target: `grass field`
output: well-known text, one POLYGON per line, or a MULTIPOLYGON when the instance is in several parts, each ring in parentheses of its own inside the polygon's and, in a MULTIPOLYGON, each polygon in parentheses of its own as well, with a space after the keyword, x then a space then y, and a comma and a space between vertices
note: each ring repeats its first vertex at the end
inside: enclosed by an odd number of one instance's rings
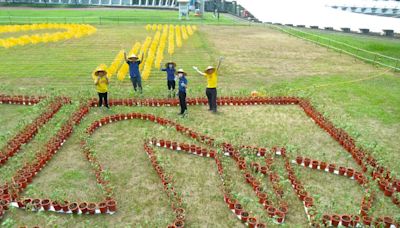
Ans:
MULTIPOLYGON (((132 9, 122 8, 95 8, 91 7, 75 8, 38 8, 34 9, 21 7, 10 7, 0 11, 0 24, 42 23, 81 23, 104 24, 127 24, 164 23, 179 23, 183 22, 178 19, 178 11, 174 10, 150 10, 131 8, 132 9)), ((229 17, 221 13, 219 20, 214 17, 212 13, 205 13, 203 18, 192 15, 194 14, 189 15, 189 20, 184 20, 183 23, 200 24, 221 24, 226 25, 240 23, 237 21, 233 20, 229 17)))
POLYGON ((334 48, 338 48, 338 52, 346 51, 365 60, 370 63, 375 64, 375 61, 381 63, 398 70, 400 69, 400 57, 399 53, 400 49, 400 41, 396 38, 371 36, 359 34, 357 35, 346 33, 330 31, 301 28, 301 29, 290 27, 282 27, 276 27, 296 36, 299 36, 305 39, 311 40, 325 46, 329 46, 334 48))
MULTIPOLYGON (((400 74, 360 61, 348 56, 293 37, 269 27, 253 26, 216 26, 212 18, 204 20, 198 31, 171 57, 166 56, 166 60, 173 60, 188 72, 189 88, 188 97, 204 96, 205 80, 191 69, 193 65, 203 68, 214 63, 219 56, 225 57, 220 74, 218 96, 249 96, 252 90, 256 90, 269 96, 300 96, 311 100, 318 110, 353 136, 358 144, 371 150, 375 157, 392 170, 394 175, 400 176, 398 134, 400 130, 400 74)), ((339 165, 357 167, 350 155, 296 106, 276 106, 269 105, 250 107, 220 107, 217 116, 206 112, 203 106, 189 107, 189 117, 184 119, 177 117, 178 108, 114 107, 109 111, 93 108, 62 148, 23 194, 27 197, 54 198, 63 197, 73 200, 99 201, 102 192, 96 183, 95 178, 78 145, 83 130, 93 121, 110 114, 134 112, 150 113, 170 119, 220 140, 240 144, 270 147, 280 145, 289 147, 288 157, 294 159, 298 154, 322 160, 333 161, 339 165)), ((101 63, 110 64, 120 48, 129 49, 135 41, 143 41, 147 35, 154 34, 145 30, 144 24, 127 24, 119 25, 115 24, 95 25, 97 32, 90 36, 53 43, 32 45, 0 50, 0 90, 5 94, 46 95, 50 97, 64 95, 72 97, 74 104, 64 106, 56 116, 40 130, 39 134, 5 165, 0 167, 0 182, 9 181, 15 171, 32 158, 77 107, 79 100, 96 96, 90 73, 101 63)), ((143 138, 154 137, 196 143, 172 129, 137 120, 133 120, 104 126, 92 136, 94 147, 100 162, 110 173, 110 179, 115 188, 118 211, 115 215, 93 216, 60 215, 51 213, 36 213, 15 209, 10 210, 2 221, 2 226, 81 227, 165 227, 173 216, 161 184, 143 149, 143 138)), ((244 227, 225 206, 216 166, 212 160, 156 149, 168 171, 174 175, 177 189, 182 192, 187 212, 186 226, 191 227, 244 227)), ((297 168, 296 173, 309 191, 315 196, 318 208, 325 213, 358 213, 362 189, 352 181, 323 173, 297 168)), ((25 122, 34 118, 47 103, 31 107, 21 107, 0 104, 0 147, 19 129, 19 115, 25 122)), ((276 226, 267 218, 251 188, 244 182, 240 172, 230 158, 224 158, 230 175, 235 181, 233 187, 236 194, 255 215, 268 221, 269 226, 276 226)), ((136 10, 131 11, 119 10, 46 10, 48 16, 56 12, 58 16, 86 16, 101 13, 111 16, 119 12, 134 17, 156 13, 161 17, 169 18, 172 12, 136 10)), ((286 227, 307 227, 307 220, 302 205, 287 182, 285 188, 285 200, 290 201, 286 227)), ((398 58, 397 52, 387 51, 399 42, 380 38, 367 39, 356 35, 346 35, 353 45, 362 40, 360 47, 398 58)), ((144 82, 144 98, 167 96, 165 74, 154 70, 150 79, 144 82)), ((400 209, 380 194, 374 207, 373 216, 389 215, 399 219, 400 209)), ((131 83, 127 80, 120 82, 113 76, 110 87, 111 98, 135 97, 131 83)), ((41 15, 42 10, 14 9, 0 10, 0 16, 8 14, 17 15, 29 10, 28 16, 41 15)), ((277 169, 283 170, 283 162, 278 160, 277 169)), ((342 35, 322 34, 333 37, 342 35)), ((270 188, 269 183, 264 183, 266 188, 270 188)))

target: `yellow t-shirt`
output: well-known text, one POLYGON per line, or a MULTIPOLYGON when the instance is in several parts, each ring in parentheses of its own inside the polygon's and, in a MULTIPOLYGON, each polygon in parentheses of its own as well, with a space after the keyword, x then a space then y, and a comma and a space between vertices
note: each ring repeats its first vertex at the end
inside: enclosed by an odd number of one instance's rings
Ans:
POLYGON ((211 74, 209 74, 205 73, 205 77, 207 78, 207 88, 217 88, 217 84, 218 78, 217 80, 218 75, 217 77, 217 73, 216 71, 211 74))
POLYGON ((97 83, 96 88, 97 92, 102 93, 104 93, 108 91, 108 86, 106 76, 102 77, 99 80, 98 85, 97 83))

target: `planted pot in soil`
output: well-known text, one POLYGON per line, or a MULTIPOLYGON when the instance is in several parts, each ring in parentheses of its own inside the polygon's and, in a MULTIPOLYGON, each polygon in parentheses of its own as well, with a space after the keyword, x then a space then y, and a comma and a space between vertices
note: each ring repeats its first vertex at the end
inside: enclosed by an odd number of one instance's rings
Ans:
POLYGON ((281 211, 277 210, 275 213, 276 221, 279 223, 283 223, 284 217, 285 219, 285 214, 281 211))
POLYGON ((249 228, 254 228, 255 227, 257 223, 257 219, 253 217, 249 217, 251 218, 248 218, 248 222, 249 228))
POLYGON ((325 170, 327 166, 327 163, 325 162, 320 162, 320 170, 325 170))
POLYGON ((96 204, 94 203, 88 203, 87 208, 87 212, 92 215, 95 214, 96 206, 96 204))
POLYGON ((107 204, 104 202, 102 202, 98 204, 98 208, 99 208, 101 213, 103 214, 107 213, 107 204))
POLYGON ((228 198, 227 202, 229 206, 230 209, 234 209, 235 207, 235 205, 237 201, 231 198, 228 198))
POLYGON ((368 216, 364 216, 362 217, 363 221, 363 224, 367 226, 370 226, 372 222, 372 218, 368 216))
POLYGON ((316 160, 312 160, 312 169, 317 169, 319 164, 320 163, 316 160))
POLYGON ((341 219, 339 215, 336 214, 332 215, 331 219, 332 225, 332 226, 336 227, 338 226, 341 219))
POLYGON ((394 189, 393 187, 388 185, 388 186, 385 187, 385 191, 384 192, 385 196, 391 197, 393 195, 394 189))
POLYGON ((336 165, 334 164, 329 164, 329 167, 328 165, 329 172, 333 173, 336 167, 336 165))
POLYGON ((241 221, 246 222, 248 221, 249 217, 249 213, 244 211, 242 211, 241 214, 241 221))
POLYGON ((75 214, 77 214, 79 212, 79 208, 78 203, 72 202, 74 203, 70 203, 68 207, 71 212, 75 214))
POLYGON ((41 202, 41 204, 44 210, 48 211, 50 209, 51 201, 48 199, 43 199, 41 202))
POLYGON ((271 206, 267 208, 267 212, 270 217, 273 217, 275 215, 276 211, 277 211, 275 207, 271 206))
POLYGON ((306 158, 305 157, 304 162, 305 167, 309 167, 310 163, 311 163, 311 159, 310 158, 306 158))
POLYGON ((330 215, 326 214, 324 214, 322 218, 323 225, 327 227, 330 225, 331 219, 332 219, 330 215))
POLYGON ((348 215, 342 215, 341 217, 342 225, 347 227, 348 226, 349 226, 351 221, 351 217, 348 215))
POLYGON ((179 227, 184 227, 184 221, 180 220, 176 220, 174 223, 174 226, 178 228, 179 227))
POLYGON ((393 224, 395 224, 393 218, 386 216, 384 217, 383 218, 383 222, 385 223, 386 227, 389 227, 393 224))
POLYGON ((311 197, 305 197, 304 200, 305 205, 307 208, 313 206, 313 198, 311 197))
POLYGON ((356 215, 353 215, 352 218, 351 224, 354 228, 355 227, 359 224, 360 224, 360 220, 361 220, 360 216, 356 215))
POLYGON ((237 215, 241 215, 241 213, 243 210, 243 208, 241 204, 237 203, 234 205, 235 214, 237 215))
POLYGON ((354 169, 350 168, 349 167, 346 171, 346 175, 349 177, 352 177, 354 174, 354 169))
POLYGON ((81 214, 86 214, 88 210, 87 206, 89 205, 85 202, 83 202, 79 204, 79 210, 83 213, 81 214))
POLYGON ((342 177, 345 173, 347 169, 344 167, 339 167, 339 175, 342 175, 342 177))
POLYGON ((116 210, 116 206, 117 204, 115 200, 109 200, 106 202, 108 210, 111 212, 115 212, 116 210))

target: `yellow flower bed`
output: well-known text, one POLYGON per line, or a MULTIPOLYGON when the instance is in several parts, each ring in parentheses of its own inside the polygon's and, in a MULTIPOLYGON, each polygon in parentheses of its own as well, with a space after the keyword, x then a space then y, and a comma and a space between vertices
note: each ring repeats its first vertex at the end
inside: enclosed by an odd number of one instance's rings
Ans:
POLYGON ((8 25, 0 26, 0 33, 6 33, 26 31, 32 31, 54 29, 64 29, 67 31, 63 32, 47 33, 41 34, 25 35, 18 37, 12 37, 0 39, 0 46, 6 48, 17 46, 22 46, 32 44, 53 42, 86 36, 90 35, 96 32, 96 28, 90 25, 80 24, 33 24, 31 25, 8 25))
MULTIPOLYGON (((138 42, 135 43, 129 53, 129 55, 134 54, 141 58, 143 53, 143 57, 139 69, 144 80, 147 80, 150 76, 152 69, 155 68, 159 70, 164 59, 164 52, 168 43, 168 47, 167 51, 171 58, 175 51, 175 41, 177 47, 182 47, 182 39, 186 40, 193 35, 197 28, 196 26, 186 25, 173 25, 149 24, 145 26, 146 31, 155 32, 154 37, 146 37, 146 38, 142 45, 138 42)), ((129 71, 129 67, 128 64, 124 63, 123 50, 120 50, 109 67, 107 68, 105 64, 99 65, 107 69, 107 76, 111 78, 116 73, 118 80, 124 80, 129 71)), ((94 74, 92 74, 93 78, 94 74)))

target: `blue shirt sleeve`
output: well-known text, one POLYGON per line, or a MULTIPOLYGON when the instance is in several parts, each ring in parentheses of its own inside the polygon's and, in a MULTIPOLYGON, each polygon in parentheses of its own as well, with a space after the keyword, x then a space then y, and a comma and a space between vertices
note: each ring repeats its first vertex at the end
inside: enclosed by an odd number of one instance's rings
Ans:
POLYGON ((163 68, 160 70, 164 71, 167 71, 167 68, 163 68))

